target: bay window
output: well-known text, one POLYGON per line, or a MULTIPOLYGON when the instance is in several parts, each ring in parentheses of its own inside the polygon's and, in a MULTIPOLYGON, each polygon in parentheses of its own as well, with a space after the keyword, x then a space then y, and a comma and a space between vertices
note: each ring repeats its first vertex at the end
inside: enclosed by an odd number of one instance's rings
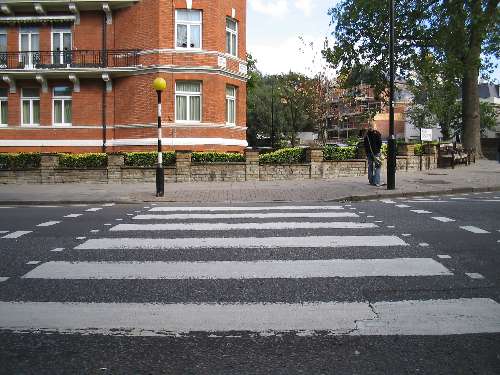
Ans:
POLYGON ((192 10, 183 9, 179 10, 176 10, 176 48, 200 49, 202 45, 202 12, 199 10, 192 10))
POLYGON ((175 88, 175 115, 176 121, 186 121, 201 122, 201 82, 181 81, 177 81, 175 88))
POLYGON ((27 126, 35 126, 40 124, 40 94, 38 88, 23 88, 22 90, 21 105, 22 125, 27 126))
POLYGON ((236 88, 233 86, 227 86, 226 89, 226 123, 229 124, 235 124, 236 122, 236 88))
POLYGON ((71 87, 67 86, 57 86, 53 88, 53 125, 57 126, 66 125, 71 125, 72 121, 72 91, 71 87))

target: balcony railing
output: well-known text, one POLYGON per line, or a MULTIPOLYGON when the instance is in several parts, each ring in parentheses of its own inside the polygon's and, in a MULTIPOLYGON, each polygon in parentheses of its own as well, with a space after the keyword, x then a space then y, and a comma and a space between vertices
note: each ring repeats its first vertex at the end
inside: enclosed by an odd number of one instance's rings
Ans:
POLYGON ((102 68, 131 67, 139 65, 139 50, 133 50, 66 50, 64 51, 34 51, 12 52, 0 52, 0 70, 11 69, 50 69, 73 68, 102 68))

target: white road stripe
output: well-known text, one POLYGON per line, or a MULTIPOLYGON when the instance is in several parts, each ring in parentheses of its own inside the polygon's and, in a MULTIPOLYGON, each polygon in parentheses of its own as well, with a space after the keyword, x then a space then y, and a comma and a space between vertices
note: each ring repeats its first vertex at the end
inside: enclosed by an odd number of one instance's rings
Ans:
POLYGON ((64 217, 71 218, 75 218, 83 215, 81 214, 67 214, 69 215, 65 215, 64 217))
POLYGON ((0 209, 11 209, 14 207, 6 206, 0 206, 0 209))
POLYGON ((450 201, 440 200, 424 200, 426 201, 420 200, 408 200, 404 202, 407 203, 450 203, 450 201))
POLYGON ((397 206, 395 207, 402 208, 407 208, 411 206, 404 204, 398 204, 394 206, 397 206))
POLYGON ((194 211, 199 211, 203 212, 210 211, 242 211, 246 212, 251 211, 261 211, 284 210, 341 210, 344 208, 341 206, 253 206, 249 207, 243 206, 235 207, 227 206, 229 207, 219 206, 204 207, 202 206, 195 207, 183 206, 161 206, 157 207, 153 207, 148 211, 155 212, 164 212, 187 211, 189 212, 194 211))
POLYGON ((371 223, 343 222, 272 222, 268 223, 264 222, 262 223, 194 223, 150 224, 120 224, 111 228, 110 231, 161 231, 174 230, 197 231, 204 231, 245 230, 263 230, 267 229, 272 230, 295 229, 320 229, 324 228, 333 229, 350 229, 377 228, 377 224, 371 223))
POLYGON ((46 262, 23 276, 28 279, 243 279, 266 278, 318 278, 341 277, 390 277, 433 276, 454 275, 441 264, 430 258, 397 258, 393 259, 342 259, 320 260, 280 260, 246 261, 169 262, 46 262))
POLYGON ((10 278, 8 277, 0 277, 0 282, 4 282, 8 280, 10 278))
POLYGON ((229 214, 158 214, 154 215, 150 214, 138 215, 134 216, 133 219, 142 220, 177 220, 200 219, 223 219, 256 218, 260 219, 273 218, 330 218, 353 217, 359 217, 356 213, 348 212, 305 212, 301 213, 299 212, 293 213, 287 212, 285 213, 251 213, 229 214))
POLYGON ((37 227, 46 227, 58 224, 59 223, 61 222, 59 221, 47 221, 49 222, 45 222, 37 225, 37 227))
POLYGON ((11 239, 15 239, 30 233, 32 233, 32 231, 15 231, 0 238, 11 239))
POLYGON ((481 200, 481 202, 500 202, 500 199, 483 199, 485 200, 481 200))
POLYGON ((500 333, 500 304, 491 299, 483 298, 444 300, 422 300, 368 303, 364 302, 310 302, 293 304, 277 303, 203 303, 197 304, 117 303, 45 302, 0 302, 0 328, 17 332, 27 331, 90 334, 138 336, 150 336, 184 334, 191 332, 230 332, 234 331, 257 332, 268 335, 291 331, 301 335, 314 335, 316 331, 325 331, 334 335, 445 335, 491 333, 500 333))
POLYGON ((480 234, 486 234, 491 233, 487 231, 477 227, 473 226, 460 226, 460 228, 473 233, 480 234))
POLYGON ((90 212, 95 212, 103 209, 101 208, 103 207, 96 207, 94 208, 90 208, 85 210, 85 211, 90 212))
POLYGON ((9 232, 10 231, 4 230, 0 230, 0 234, 4 234, 9 232))
POLYGON ((42 262, 40 261, 30 261, 25 264, 30 265, 36 265, 42 262))
POLYGON ((60 252, 64 250, 64 248, 56 248, 49 251, 53 252, 60 252))
POLYGON ((438 258, 443 259, 451 259, 451 256, 450 256, 446 254, 440 254, 442 255, 437 255, 438 258))
POLYGON ((424 210, 409 210, 412 212, 419 214, 428 214, 432 212, 425 210, 424 210))
POLYGON ((472 279, 484 279, 484 276, 479 273, 465 273, 466 275, 472 279))
POLYGON ((104 206, 102 207, 111 207, 115 205, 115 203, 107 203, 102 205, 104 206))
POLYGON ((465 200, 469 198, 459 197, 453 197, 449 199, 456 200, 465 200))
POLYGON ((453 222, 456 220, 454 219, 453 219, 445 217, 431 217, 432 219, 442 222, 453 222))
POLYGON ((389 204, 393 204, 396 203, 396 202, 390 199, 381 199, 380 202, 389 204))
POLYGON ((405 246, 409 245, 397 236, 309 236, 307 237, 247 237, 203 238, 177 238, 173 239, 161 238, 108 238, 90 239, 74 248, 78 249, 184 249, 207 248, 266 248, 289 247, 295 248, 334 247, 375 247, 398 246, 405 246))

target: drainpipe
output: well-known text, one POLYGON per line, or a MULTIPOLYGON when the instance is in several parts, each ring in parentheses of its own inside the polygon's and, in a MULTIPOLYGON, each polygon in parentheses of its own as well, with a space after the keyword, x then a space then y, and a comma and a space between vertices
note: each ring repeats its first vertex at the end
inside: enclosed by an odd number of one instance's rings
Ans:
MULTIPOLYGON (((103 81, 102 86, 102 144, 102 152, 105 153, 106 151, 106 135, 107 127, 106 129, 107 116, 106 111, 107 113, 106 89, 106 83, 107 82, 103 81)), ((102 45, 101 60, 104 68, 107 64, 107 31, 106 14, 103 14, 102 29, 102 45)))

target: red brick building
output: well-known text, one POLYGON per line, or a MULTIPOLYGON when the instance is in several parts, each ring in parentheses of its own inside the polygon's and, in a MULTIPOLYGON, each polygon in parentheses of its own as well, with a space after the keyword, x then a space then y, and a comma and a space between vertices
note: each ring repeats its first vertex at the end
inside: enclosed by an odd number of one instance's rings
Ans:
POLYGON ((0 7, 0 152, 29 151, 64 151, 75 152, 133 150, 154 150, 156 143, 156 96, 151 83, 159 75, 167 81, 167 88, 163 95, 163 144, 165 149, 186 148, 196 150, 241 151, 246 145, 246 0, 74 0, 70 2, 66 0, 2 0, 0 7))

